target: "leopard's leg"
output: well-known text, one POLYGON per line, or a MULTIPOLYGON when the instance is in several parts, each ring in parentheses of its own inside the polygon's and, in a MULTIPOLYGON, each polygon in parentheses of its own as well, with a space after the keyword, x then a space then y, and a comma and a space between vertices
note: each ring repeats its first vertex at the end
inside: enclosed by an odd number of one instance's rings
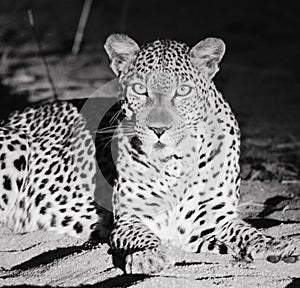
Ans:
POLYGON ((174 260, 170 256, 167 249, 161 244, 161 240, 144 224, 137 218, 121 218, 116 221, 115 225, 110 237, 110 243, 114 256, 115 264, 120 267, 128 274, 146 274, 158 272, 166 267, 174 264, 174 260))
POLYGON ((295 247, 292 242, 282 239, 275 239, 275 238, 265 234, 259 230, 245 222, 238 219, 233 219, 222 226, 220 233, 216 235, 216 239, 228 247, 228 252, 231 253, 240 259, 256 260, 257 259, 265 259, 274 263, 282 260, 286 262, 294 262, 299 258, 295 254, 295 247))

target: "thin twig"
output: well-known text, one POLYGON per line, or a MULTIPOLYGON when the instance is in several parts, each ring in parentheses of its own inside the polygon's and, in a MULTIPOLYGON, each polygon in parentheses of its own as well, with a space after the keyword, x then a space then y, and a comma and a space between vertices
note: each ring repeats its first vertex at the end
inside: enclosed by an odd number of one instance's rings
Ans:
POLYGON ((280 143, 273 146, 272 149, 273 151, 284 150, 292 150, 296 149, 300 147, 300 142, 295 142, 291 143, 280 143))
POLYGON ((282 179, 281 184, 300 184, 300 181, 295 179, 296 180, 283 180, 282 179))
POLYGON ((249 180, 252 181, 253 181, 260 175, 261 171, 255 171, 251 176, 249 180))
POLYGON ((295 143, 299 143, 299 141, 296 136, 295 137, 292 133, 288 133, 290 134, 288 135, 291 140, 295 143))
POLYGON ((85 29, 89 16, 90 11, 93 0, 85 0, 83 8, 81 14, 80 18, 76 32, 72 49, 72 53, 73 55, 77 55, 79 53, 81 45, 82 40, 84 36, 84 33, 85 29))
POLYGON ((3 52, 0 59, 0 65, 5 65, 7 61, 9 53, 10 48, 8 47, 6 47, 3 52))
POLYGON ((43 49, 40 41, 39 40, 35 27, 35 24, 33 14, 31 9, 28 9, 27 11, 29 22, 33 35, 38 47, 38 52, 45 68, 46 75, 49 82, 52 90, 53 92, 53 97, 55 101, 58 99, 58 95, 55 87, 54 82, 51 76, 49 67, 47 62, 45 58, 43 53, 43 49))

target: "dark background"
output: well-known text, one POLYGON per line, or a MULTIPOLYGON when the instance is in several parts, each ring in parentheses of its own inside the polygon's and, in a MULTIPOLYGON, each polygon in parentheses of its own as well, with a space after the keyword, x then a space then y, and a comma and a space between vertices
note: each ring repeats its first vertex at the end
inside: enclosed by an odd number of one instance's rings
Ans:
MULTIPOLYGON (((225 1, 190 0, 186 1, 156 0, 141 1, 137 0, 94 0, 85 35, 85 45, 101 44, 111 32, 126 32, 141 43, 160 38, 172 38, 193 44, 206 37, 213 36, 223 38, 228 46, 227 61, 242 63, 246 65, 258 65, 262 67, 268 66, 297 70, 297 62, 300 58, 300 48, 299 35, 300 20, 297 1, 260 1, 256 0, 244 1, 229 0, 225 1), (248 57, 240 57, 246 53, 248 57)), ((55 40, 59 40, 62 50, 70 48, 84 0, 64 0, 60 1, 40 0, 30 1, 0 0, 0 13, 8 15, 7 22, 1 21, 2 29, 7 23, 11 29, 2 33, 1 38, 2 44, 15 39, 19 31, 28 29, 28 20, 25 12, 27 7, 32 8, 36 22, 36 27, 41 38, 53 36, 55 40)))
MULTIPOLYGON (((85 45, 101 44, 111 32, 126 32, 141 43, 160 38, 172 38, 194 44, 204 37, 213 36, 223 38, 228 46, 227 61, 242 63, 246 65, 258 65, 262 67, 269 65, 273 67, 297 70, 297 62, 300 58, 300 51, 299 34, 300 20, 297 1, 260 1, 256 0, 244 1, 229 0, 225 1, 192 1, 150 0, 146 1, 132 0, 94 0, 85 35, 85 45), (246 53, 248 57, 240 57, 246 53)), ((10 25, 10 30, 1 34, 1 41, 4 45, 7 41, 12 41, 17 37, 16 33, 29 28, 25 11, 27 7, 32 8, 36 21, 36 27, 42 40, 51 33, 55 40, 59 40, 62 50, 70 48, 84 0, 64 0, 60 1, 38 0, 33 1, 1 0, 0 5, 0 13, 8 15, 7 22, 1 21, 1 26, 10 25)))

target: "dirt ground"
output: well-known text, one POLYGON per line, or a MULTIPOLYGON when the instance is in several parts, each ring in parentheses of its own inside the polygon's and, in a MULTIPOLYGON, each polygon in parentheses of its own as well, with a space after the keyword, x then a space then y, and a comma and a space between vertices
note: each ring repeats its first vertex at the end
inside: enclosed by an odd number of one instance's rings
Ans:
MULTIPOLYGON (((245 220, 277 237, 284 236, 294 240, 300 253, 300 103, 299 99, 300 85, 297 63, 300 58, 300 40, 293 28, 300 21, 294 15, 293 9, 280 12, 280 7, 263 5, 256 15, 256 21, 250 21, 256 6, 249 5, 243 8, 245 13, 239 17, 230 10, 226 22, 221 16, 218 23, 212 23, 212 29, 204 27, 201 35, 212 36, 225 22, 227 26, 218 35, 228 40, 227 53, 216 78, 217 85, 231 105, 240 124, 242 135, 242 155, 241 159, 242 179, 240 213, 245 220)), ((176 266, 156 275, 123 275, 122 271, 114 267, 106 244, 93 249, 83 246, 80 240, 41 231, 22 235, 13 235, 3 227, 0 231, 0 287, 12 286, 91 287, 273 287, 300 287, 300 264, 279 263, 275 264, 259 261, 252 264, 234 262, 230 257, 206 254, 194 255, 172 250, 176 258, 176 266)), ((73 11, 65 17, 60 6, 44 11, 37 1, 32 1, 37 17, 38 30, 60 99, 102 97, 103 105, 110 106, 117 91, 114 85, 98 90, 114 78, 101 45, 109 33, 120 27, 134 34, 137 40, 144 41, 166 36, 185 40, 185 30, 176 26, 177 34, 173 33, 172 21, 159 35, 163 17, 158 15, 156 26, 147 34, 134 29, 136 22, 129 20, 125 28, 120 19, 112 18, 112 23, 104 29, 101 25, 113 15, 116 1, 106 1, 104 6, 95 3, 81 53, 77 56, 70 55, 70 49, 82 3, 75 0, 73 7, 68 0, 65 6, 73 11), (52 21, 55 15, 57 21, 52 21)), ((52 96, 47 78, 27 21, 22 4, 11 5, 9 1, 3 1, 7 4, 0 6, 0 118, 5 118, 13 109, 20 109, 52 96)), ((107 208, 110 194, 102 195, 100 191, 108 191, 107 183, 103 180, 98 186, 96 199, 107 208)), ((198 36, 188 32, 187 41, 195 43, 198 36)), ((150 23, 154 12, 150 10, 145 19, 150 23)), ((141 11, 130 7, 132 14, 141 11)), ((186 7, 188 11, 192 13, 192 7, 186 7)))

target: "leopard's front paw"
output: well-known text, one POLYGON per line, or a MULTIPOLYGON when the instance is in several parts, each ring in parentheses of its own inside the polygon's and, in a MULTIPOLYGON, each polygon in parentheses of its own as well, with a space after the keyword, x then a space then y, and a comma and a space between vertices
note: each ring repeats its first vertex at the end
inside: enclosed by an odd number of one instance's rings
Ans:
POLYGON ((251 257, 254 259, 265 259, 270 262, 275 263, 276 263, 282 260, 283 261, 289 263, 294 263, 299 260, 299 255, 295 255, 296 247, 293 242, 285 240, 281 240, 273 239, 272 240, 261 242, 256 244, 252 247, 251 248, 251 257))
POLYGON ((152 249, 146 249, 141 251, 135 252, 126 256, 125 263, 125 272, 128 274, 151 274, 159 272, 168 267, 173 266, 175 262, 174 258, 170 254, 170 250, 161 245, 157 247, 152 249))

